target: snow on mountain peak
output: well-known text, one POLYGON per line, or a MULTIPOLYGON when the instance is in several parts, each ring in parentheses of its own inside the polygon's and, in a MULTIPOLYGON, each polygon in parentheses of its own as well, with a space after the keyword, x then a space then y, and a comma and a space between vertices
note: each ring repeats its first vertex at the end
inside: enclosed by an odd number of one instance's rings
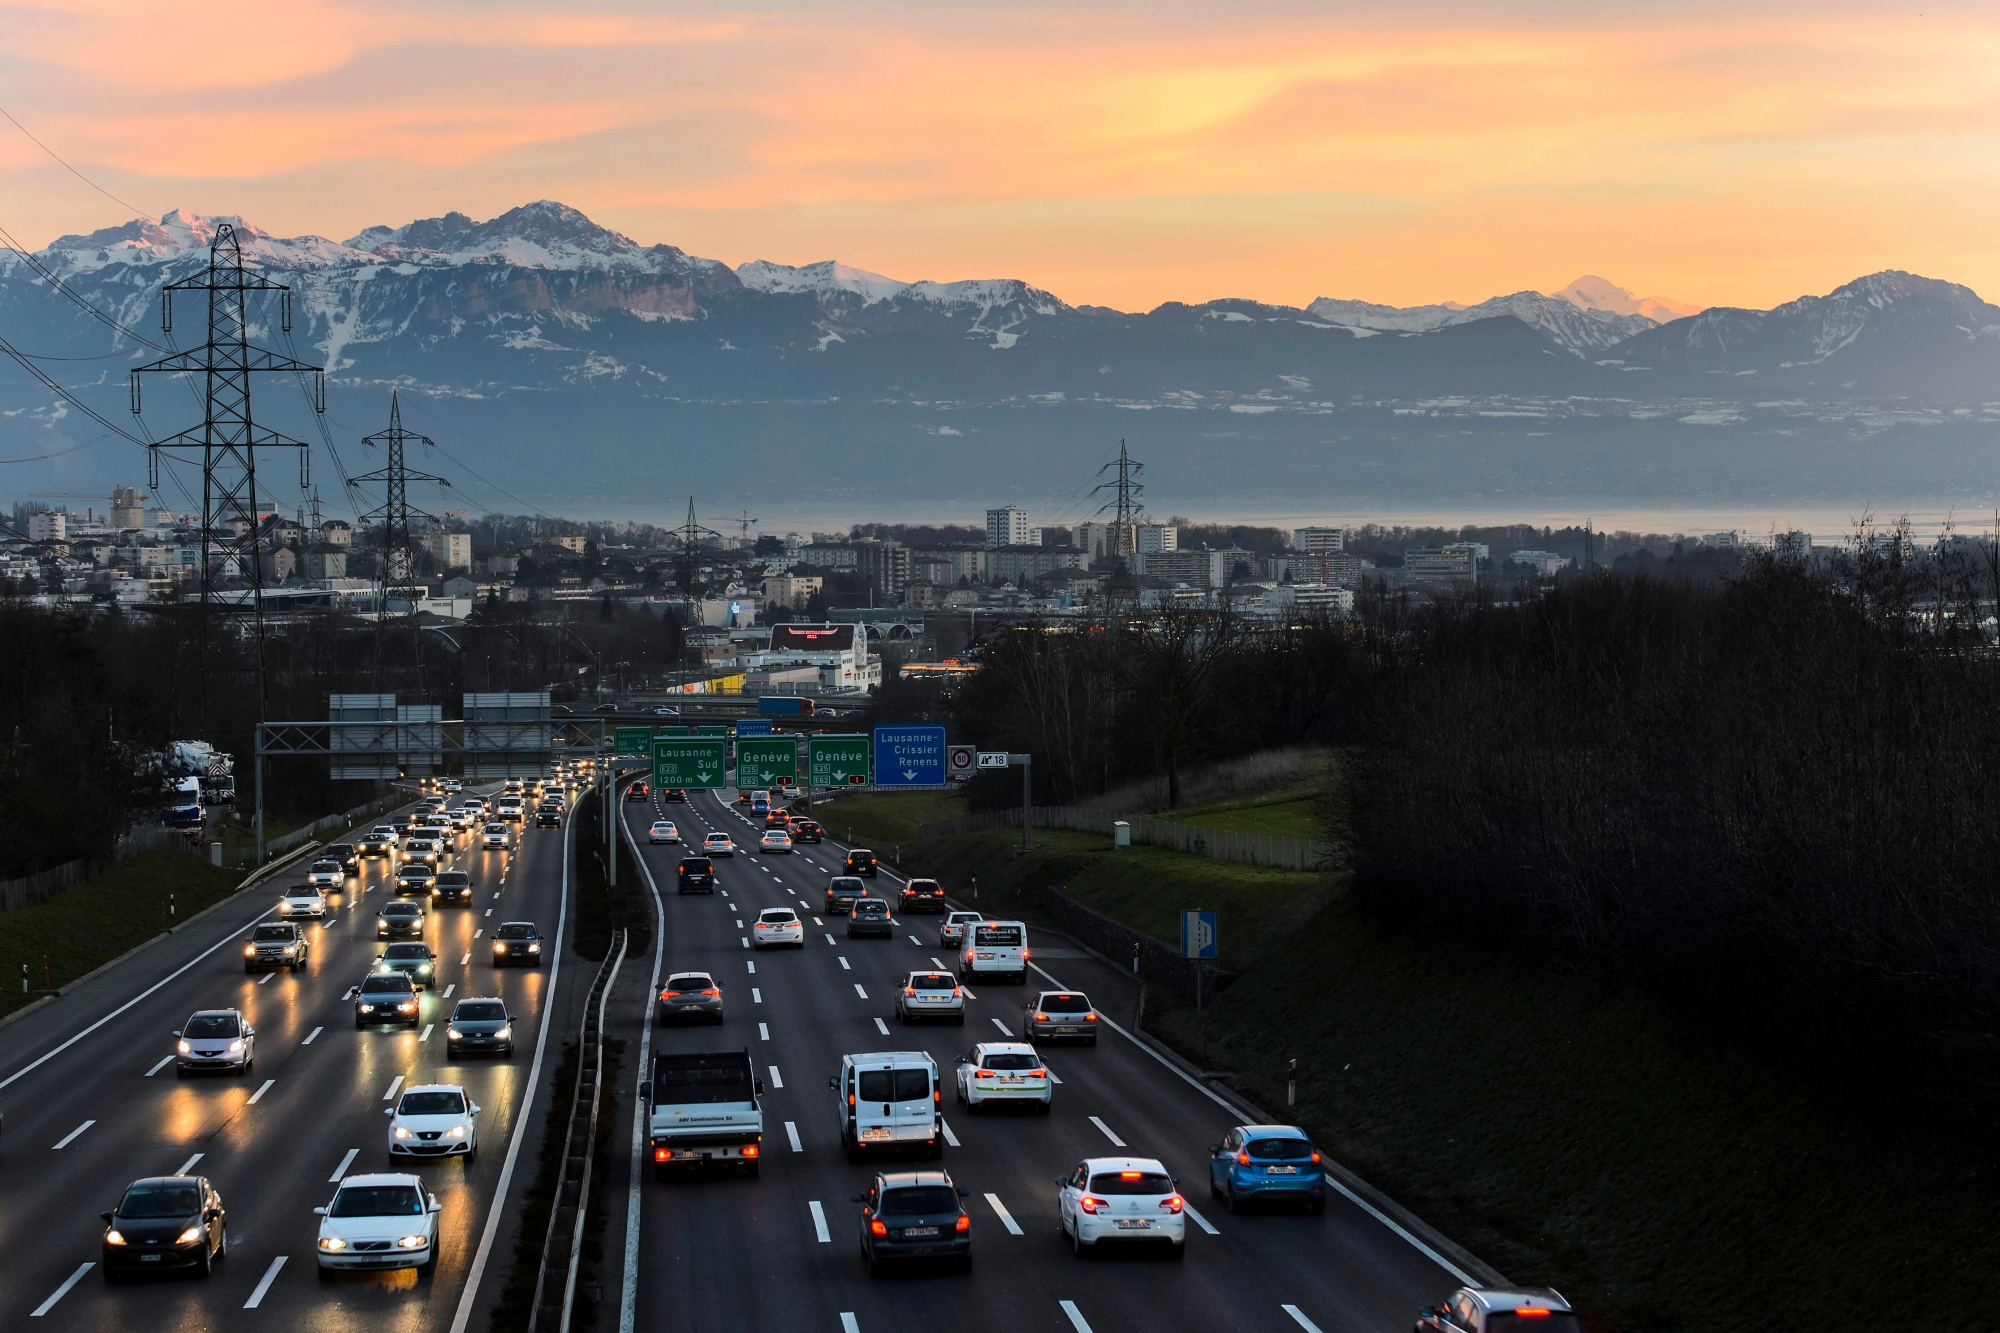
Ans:
POLYGON ((553 200, 542 200, 512 209, 482 224, 456 210, 437 218, 420 219, 397 228, 370 226, 349 241, 347 245, 391 262, 427 264, 504 264, 520 267, 571 270, 632 270, 651 274, 715 266, 715 262, 691 257, 669 245, 642 246, 622 234, 598 224, 578 210, 553 200))
POLYGON ((823 297, 839 292, 852 292, 869 304, 901 295, 911 284, 829 260, 801 266, 791 266, 763 260, 742 263, 735 271, 745 287, 756 291, 774 293, 809 293, 823 297))
POLYGON ((1702 308, 1665 297, 1635 297, 1630 291, 1596 275, 1583 275, 1553 294, 1583 309, 1601 311, 1619 315, 1639 315, 1656 322, 1665 322, 1699 313, 1702 308))
POLYGON ((1524 290, 1465 307, 1450 303, 1404 308, 1323 297, 1311 302, 1306 311, 1327 323, 1382 332, 1423 333, 1491 318, 1513 317, 1542 332, 1575 355, 1588 357, 1656 324, 1655 320, 1644 315, 1586 308, 1567 299, 1524 290))

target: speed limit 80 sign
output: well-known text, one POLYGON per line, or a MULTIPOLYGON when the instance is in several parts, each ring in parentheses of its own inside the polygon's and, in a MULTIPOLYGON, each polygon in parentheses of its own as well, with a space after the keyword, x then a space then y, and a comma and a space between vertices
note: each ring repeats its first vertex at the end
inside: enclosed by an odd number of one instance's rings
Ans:
POLYGON ((946 761, 947 778, 956 781, 966 781, 975 774, 977 766, 977 747, 964 745, 947 746, 946 761))

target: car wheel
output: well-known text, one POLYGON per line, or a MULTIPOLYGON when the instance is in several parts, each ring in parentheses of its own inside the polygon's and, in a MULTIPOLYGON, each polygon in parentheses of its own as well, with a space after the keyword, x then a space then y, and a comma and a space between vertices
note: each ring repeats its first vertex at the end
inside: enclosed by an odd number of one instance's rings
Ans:
POLYGON ((186 1068, 176 1063, 175 1070, 175 1074, 176 1078, 185 1078, 187 1074, 186 1068))
POLYGON ((1324 1198, 1315 1198, 1309 1202, 1308 1210, 1310 1215, 1318 1216, 1324 1214, 1326 1205, 1324 1198))
POLYGON ((1051 1114, 1052 1110, 1052 1098, 1041 1102, 1038 1107, 1038 1114, 1045 1116, 1051 1114))
POLYGON ((195 1272, 198 1277, 206 1279, 212 1275, 213 1267, 213 1254, 204 1246, 195 1267, 195 1272))
POLYGON ((435 1273, 436 1259, 436 1245, 434 1241, 430 1255, 416 1267, 420 1277, 425 1278, 431 1277, 435 1273))
POLYGON ((1094 1034, 1085 1041, 1086 1046, 1095 1047, 1098 1043, 1098 1039, 1094 1034))
POLYGON ((117 1269, 106 1263, 103 1269, 104 1279, 107 1285, 117 1285, 120 1280, 120 1275, 117 1269))
POLYGON ((1070 1236, 1073 1256, 1079 1260, 1088 1258, 1090 1247, 1080 1240, 1080 1227, 1070 1231, 1070 1236))
POLYGON ((465 1155, 465 1164, 469 1167, 476 1163, 478 1156, 478 1150, 476 1142, 468 1151, 465 1155))
POLYGON ((220 1242, 215 1253, 215 1259, 226 1259, 228 1254, 228 1235, 225 1223, 220 1238, 220 1242))
POLYGON ((1225 1187, 1225 1198, 1228 1211, 1233 1214, 1239 1212, 1241 1204, 1232 1182, 1225 1187))
POLYGON ((756 1160, 751 1160, 747 1166, 747 1173, 750 1178, 757 1178, 760 1176, 760 1169, 761 1163, 756 1160))

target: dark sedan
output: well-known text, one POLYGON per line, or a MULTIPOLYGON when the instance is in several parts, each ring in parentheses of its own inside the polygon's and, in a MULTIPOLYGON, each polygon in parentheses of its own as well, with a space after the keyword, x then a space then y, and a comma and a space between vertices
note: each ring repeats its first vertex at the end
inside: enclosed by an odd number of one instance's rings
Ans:
POLYGON ((101 1244, 103 1270, 107 1282, 117 1283, 126 1274, 143 1271, 190 1270, 203 1277, 210 1275, 214 1261, 227 1255, 226 1214, 219 1196, 204 1176, 170 1176, 140 1179, 129 1185, 116 1208, 100 1215, 106 1225, 101 1244))
POLYGON ((888 904, 880 899, 862 898, 852 903, 847 926, 848 938, 867 936, 892 937, 894 930, 894 923, 891 917, 888 904))
POLYGON ((417 991, 412 979, 402 972, 372 973, 363 981, 355 998, 355 1024, 357 1028, 373 1025, 404 1023, 416 1028, 421 1020, 417 991))
POLYGON ((514 1050, 512 1020, 503 1001, 495 998, 469 998, 459 1000, 447 1025, 447 1054, 453 1058, 470 1053, 495 1053, 510 1057, 514 1050))
POLYGON ((947 1259, 965 1270, 970 1270, 970 1218, 961 1201, 966 1192, 955 1187, 949 1175, 942 1171, 916 1171, 879 1174, 869 1192, 852 1196, 861 1206, 861 1248, 872 1276, 881 1276, 887 1263, 897 1260, 947 1259))
POLYGON ((495 933, 493 940, 493 965, 497 967, 511 965, 541 966, 543 947, 541 938, 532 922, 516 921, 503 923, 495 933))

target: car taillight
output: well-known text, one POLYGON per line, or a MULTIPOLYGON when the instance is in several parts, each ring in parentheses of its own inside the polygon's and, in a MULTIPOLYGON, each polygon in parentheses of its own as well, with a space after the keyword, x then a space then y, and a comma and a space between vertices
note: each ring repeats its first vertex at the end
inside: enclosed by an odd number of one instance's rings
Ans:
POLYGON ((759 1154, 759 1145, 753 1144, 743 1146, 742 1152, 742 1156, 746 1158, 756 1158, 759 1154))
POLYGON ((1320 1164, 1322 1159, 1319 1152, 1316 1150, 1311 1153, 1310 1161, 1314 1164, 1320 1164))
POLYGON ((887 1228, 885 1223, 879 1219, 871 1219, 870 1226, 871 1233, 877 1236, 886 1236, 887 1232, 887 1228))
POLYGON ((1045 1078, 1047 1074, 1046 1068, 1038 1068, 1027 1072, 1029 1077, 1040 1078, 1045 1078))
POLYGON ((1086 1012, 1085 1021, 1096 1021, 1098 1017, 1094 1011, 1086 1012))
POLYGON ((1250 1156, 1246 1149, 1238 1152, 1235 1159, 1238 1164, 1246 1166, 1250 1164, 1250 1156))
POLYGON ((1175 1214, 1183 1212, 1184 1202, 1182 1197, 1177 1194, 1162 1200, 1160 1206, 1175 1214))
POLYGON ((854 1107, 856 1099, 854 1094, 850 1093, 848 1096, 847 1100, 850 1107, 854 1107))
POLYGON ((1110 1207, 1108 1201, 1084 1194, 1078 1201, 1078 1206, 1084 1213, 1095 1214, 1101 1209, 1110 1207))
POLYGON ((958 987, 954 987, 951 995, 955 998, 962 998, 963 991, 958 987))
POLYGON ((933 1099, 934 1103, 941 1103, 941 1089, 934 1088, 933 1093, 933 1099))
POLYGON ((669 1148, 660 1147, 654 1149, 654 1159, 657 1161, 666 1161, 670 1159, 671 1153, 669 1148))
POLYGON ((1021 952, 1021 957, 1025 960, 1031 957, 1031 950, 1024 947, 1021 952))
POLYGON ((906 986, 904 993, 906 996, 913 997, 916 992, 914 987, 906 986))
POLYGON ((1517 1317, 1530 1318, 1547 1317, 1551 1312, 1547 1308, 1531 1307, 1522 1307, 1514 1310, 1513 1314, 1517 1317))
POLYGON ((715 998, 719 997, 719 989, 709 988, 700 992, 704 997, 715 998))
POLYGON ((1034 1017, 1034 1021, 1039 1022, 1047 1022, 1048 1018, 1047 1014, 1037 1012, 1034 1017))
POLYGON ((995 1076, 994 1072, 983 1069, 975 1070, 974 1078, 989 1078, 995 1076))
POLYGON ((955 1231, 959 1233, 969 1232, 970 1222, 969 1214, 961 1213, 955 1223, 955 1231))

